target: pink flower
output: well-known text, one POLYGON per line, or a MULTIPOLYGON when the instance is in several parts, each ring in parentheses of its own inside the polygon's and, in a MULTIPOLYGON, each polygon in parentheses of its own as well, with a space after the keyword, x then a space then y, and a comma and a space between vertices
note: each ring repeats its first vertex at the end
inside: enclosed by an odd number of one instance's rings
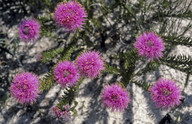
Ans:
POLYGON ((61 62, 59 62, 54 69, 54 77, 57 82, 58 83, 62 85, 64 87, 71 87, 75 85, 75 83, 76 85, 79 79, 79 74, 77 69, 73 62, 65 61, 61 62))
POLYGON ((28 42, 37 40, 40 35, 39 36, 40 30, 40 25, 38 21, 34 19, 29 19, 31 20, 25 20, 20 24, 19 29, 19 35, 20 39, 24 41, 24 42, 28 42))
POLYGON ((129 102, 130 102, 130 97, 129 99, 128 91, 126 89, 122 88, 122 86, 118 84, 111 84, 113 85, 109 85, 105 86, 102 92, 102 100, 104 107, 109 108, 113 109, 112 110, 112 111, 116 110, 118 111, 122 111, 127 107, 129 102))
POLYGON ((82 75, 92 78, 92 79, 98 76, 103 69, 104 71, 104 63, 99 53, 94 51, 87 51, 89 52, 85 52, 80 55, 77 59, 76 63, 82 75))
POLYGON ((67 104, 65 105, 64 105, 62 109, 66 111, 70 111, 70 106, 71 105, 67 104))
POLYGON ((71 120, 71 115, 69 111, 70 111, 70 106, 68 105, 64 105, 63 108, 67 108, 68 109, 61 110, 57 107, 56 106, 52 106, 49 111, 49 115, 50 115, 55 118, 61 119, 62 121, 67 122, 71 120))
POLYGON ((16 75, 13 80, 13 83, 11 83, 10 92, 14 98, 18 100, 19 102, 24 104, 31 103, 31 104, 35 101, 38 96, 39 91, 40 93, 39 88, 40 82, 37 76, 29 72, 24 72, 20 74, 18 74, 16 75))
POLYGON ((179 105, 181 103, 180 99, 182 99, 181 92, 181 91, 178 86, 176 86, 175 82, 171 80, 161 79, 159 79, 149 90, 151 94, 151 99, 152 97, 153 102, 155 102, 157 107, 166 108, 170 107, 173 108, 177 105, 179 105))
POLYGON ((64 121, 65 122, 67 122, 71 120, 71 114, 67 111, 63 111, 60 117, 60 119, 64 121))
POLYGON ((59 118, 60 117, 62 113, 59 108, 55 107, 57 106, 52 106, 49 111, 49 115, 50 115, 55 118, 59 118))
POLYGON ((86 12, 80 3, 79 3, 75 1, 70 1, 68 2, 60 3, 56 8, 55 10, 54 17, 55 20, 58 25, 61 26, 65 27, 68 30, 73 31, 77 29, 78 28, 80 28, 81 29, 83 24, 85 23, 82 21, 86 20, 83 18, 87 17, 87 13, 86 12))
POLYGON ((139 38, 138 37, 135 43, 134 42, 134 46, 138 51, 139 55, 147 58, 153 61, 153 59, 158 59, 162 57, 163 55, 162 51, 163 52, 165 48, 164 47, 164 41, 158 36, 152 32, 150 32, 142 34, 139 38))

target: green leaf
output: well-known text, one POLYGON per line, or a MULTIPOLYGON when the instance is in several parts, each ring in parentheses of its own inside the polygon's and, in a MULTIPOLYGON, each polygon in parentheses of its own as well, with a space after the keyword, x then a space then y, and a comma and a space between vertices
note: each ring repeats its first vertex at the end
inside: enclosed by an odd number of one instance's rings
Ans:
POLYGON ((192 41, 191 37, 178 36, 180 37, 176 36, 172 35, 173 36, 162 36, 166 43, 168 43, 172 45, 181 45, 190 46, 188 47, 192 46, 192 41))
POLYGON ((152 85, 147 82, 141 81, 131 81, 131 82, 136 84, 137 86, 141 87, 145 90, 148 91, 151 86, 152 85))
POLYGON ((129 13, 130 12, 135 18, 136 15, 134 11, 133 10, 130 5, 125 5, 125 6, 129 13))
POLYGON ((107 73, 116 74, 120 74, 120 70, 118 69, 117 68, 117 67, 112 66, 108 64, 105 64, 105 70, 102 72, 107 73))
POLYGON ((178 56, 171 56, 165 57, 164 55, 164 57, 159 60, 161 60, 160 63, 168 66, 172 68, 177 69, 183 72, 190 73, 191 75, 192 71, 192 61, 191 57, 189 57, 184 55, 180 55, 178 56))
POLYGON ((74 101, 74 106, 72 107, 71 108, 72 111, 75 109, 78 104, 78 102, 76 101, 74 101))
POLYGON ((63 56, 61 60, 71 60, 71 56, 75 49, 76 49, 76 45, 71 47, 65 48, 67 49, 65 53, 64 55, 63 53, 63 56))
POLYGON ((156 71, 159 67, 160 65, 158 61, 157 59, 157 61, 153 61, 148 63, 147 64, 145 68, 141 69, 134 75, 139 76, 141 76, 139 75, 145 74, 152 71, 156 71))
POLYGON ((50 73, 47 73, 43 79, 41 81, 40 87, 40 91, 43 92, 44 90, 48 90, 53 86, 55 81, 54 82, 54 77, 52 73, 53 72, 48 72, 50 73))
POLYGON ((189 82, 190 73, 188 72, 186 77, 185 86, 186 88, 189 82))
POLYGON ((50 61, 54 58, 58 56, 59 54, 63 52, 64 48, 62 48, 64 47, 55 49, 45 52, 42 53, 43 58, 42 56, 42 62, 45 63, 50 61))
POLYGON ((72 111, 74 115, 74 116, 78 116, 78 113, 76 109, 73 109, 72 111))
POLYGON ((9 92, 6 92, 2 97, 1 95, 0 101, 0 105, 1 105, 5 104, 6 100, 9 98, 9 92))

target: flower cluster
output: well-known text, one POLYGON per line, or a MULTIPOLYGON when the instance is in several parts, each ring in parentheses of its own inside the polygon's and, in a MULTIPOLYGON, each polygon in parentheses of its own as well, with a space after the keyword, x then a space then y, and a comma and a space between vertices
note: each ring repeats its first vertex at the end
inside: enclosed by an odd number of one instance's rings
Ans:
POLYGON ((158 36, 152 32, 150 32, 142 34, 139 38, 138 37, 135 43, 134 42, 134 46, 138 51, 139 55, 147 58, 153 61, 154 59, 158 59, 162 57, 163 55, 162 51, 163 52, 165 48, 164 47, 164 43, 162 39, 158 36))
MULTIPOLYGON (((88 51, 81 54, 74 63, 70 61, 62 61, 57 63, 53 70, 54 79, 56 82, 64 87, 73 87, 78 83, 80 76, 85 77, 83 76, 93 79, 100 75, 101 71, 105 70, 104 63, 101 57, 100 53, 96 51, 88 51)), ((58 25, 64 28, 69 31, 74 31, 77 29, 82 29, 86 19, 87 15, 86 11, 81 4, 75 1, 69 1, 58 4, 55 10, 54 15, 54 19, 58 25)), ((29 72, 23 72, 15 76, 12 83, 11 82, 10 91, 11 95, 21 103, 26 104, 35 102, 39 92, 39 88, 40 82, 37 76, 29 72)), ((181 95, 181 90, 176 85, 174 81, 170 80, 163 79, 159 79, 149 90, 152 100, 155 102, 157 107, 164 108, 173 108, 181 103, 182 96, 181 95)), ((152 32, 145 32, 139 36, 134 44, 134 48, 137 49, 139 55, 148 59, 152 61, 155 59, 160 59, 163 55, 163 51, 165 50, 164 43, 163 39, 154 33, 152 32)), ((121 84, 116 83, 114 84, 105 86, 102 92, 101 96, 102 102, 104 107, 109 108, 113 111, 122 111, 127 108, 130 101, 129 93, 121 84)), ((19 37, 22 41, 27 42, 34 41, 39 38, 40 30, 40 25, 38 21, 34 19, 30 19, 28 20, 24 20, 19 26, 19 37)), ((64 121, 71 121, 70 106, 67 104, 61 108, 57 106, 52 106, 49 111, 49 113, 52 117, 60 119, 64 121)), ((42 54, 37 54, 36 57, 37 60, 42 60, 42 54)))
POLYGON ((75 29, 80 28, 81 30, 83 23, 84 25, 83 21, 86 20, 83 18, 87 17, 87 14, 82 6, 82 5, 75 1, 68 1, 70 2, 65 2, 58 5, 55 10, 54 17, 54 18, 56 22, 59 26, 62 26, 68 30, 71 31, 77 30, 75 29))
POLYGON ((69 61, 62 61, 64 62, 59 62, 54 69, 54 77, 57 82, 58 83, 62 85, 64 87, 71 87, 73 86, 78 82, 79 78, 79 74, 77 69, 74 63, 69 61))
POLYGON ((25 20, 20 24, 19 29, 19 35, 20 39, 24 41, 24 42, 28 42, 37 40, 39 36, 40 30, 40 25, 38 21, 34 19, 28 19, 30 20, 25 20))
POLYGON ((128 91, 126 89, 122 88, 122 86, 118 84, 111 84, 113 85, 109 85, 105 86, 102 92, 102 100, 104 107, 109 108, 113 109, 112 110, 112 111, 116 110, 118 111, 122 111, 127 107, 129 102, 130 102, 130 97, 129 99, 128 91))
POLYGON ((21 103, 25 104, 29 103, 32 103, 37 100, 36 99, 38 96, 39 91, 40 93, 39 88, 40 82, 37 76, 29 72, 24 72, 20 74, 15 75, 17 76, 15 78, 14 76, 13 83, 11 83, 10 92, 14 98, 18 100, 21 103))
POLYGON ((78 67, 78 68, 82 75, 92 78, 92 79, 98 76, 103 69, 104 71, 104 63, 99 53, 95 51, 87 51, 89 52, 85 52, 80 55, 77 59, 76 63, 78 67))
POLYGON ((71 120, 71 115, 69 111, 70 111, 70 107, 67 103, 67 105, 64 105, 61 111, 58 107, 54 106, 52 106, 49 111, 49 115, 50 115, 55 118, 58 118, 66 122, 71 120))
POLYGON ((182 102, 180 101, 182 97, 181 94, 181 90, 176 85, 174 81, 170 80, 163 79, 159 79, 149 90, 151 94, 152 99, 156 104, 157 107, 166 108, 170 107, 172 108, 180 104, 182 102))
POLYGON ((55 106, 52 106, 49 111, 49 115, 51 115, 53 117, 57 118, 61 116, 61 112, 60 109, 55 106))

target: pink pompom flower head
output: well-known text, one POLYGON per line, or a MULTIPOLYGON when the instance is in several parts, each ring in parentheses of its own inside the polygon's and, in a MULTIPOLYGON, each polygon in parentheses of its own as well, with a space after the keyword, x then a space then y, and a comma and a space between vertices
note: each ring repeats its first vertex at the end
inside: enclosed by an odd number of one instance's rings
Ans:
POLYGON ((130 103, 130 99, 128 91, 121 86, 121 85, 116 83, 116 84, 109 85, 105 86, 102 92, 102 98, 103 106, 107 108, 111 108, 113 112, 115 110, 120 111, 124 111, 124 109, 128 107, 128 103, 130 103))
POLYGON ((34 41, 38 39, 40 35, 39 32, 40 34, 40 25, 38 21, 34 19, 28 19, 30 20, 25 20, 20 24, 19 29, 19 36, 21 40, 25 42, 29 42, 34 41))
POLYGON ((104 71, 104 61, 102 60, 100 55, 99 52, 93 51, 89 51, 87 52, 82 53, 78 58, 77 57, 76 63, 78 67, 78 68, 83 76, 89 77, 93 79, 94 78, 98 76, 103 69, 104 71))
POLYGON ((40 92, 39 89, 40 82, 37 76, 36 75, 29 72, 22 72, 24 73, 17 74, 14 78, 12 84, 11 82, 10 91, 11 95, 21 103, 24 104, 33 103, 39 95, 37 94, 40 92))
POLYGON ((80 76, 79 75, 78 70, 73 62, 67 61, 61 61, 63 62, 59 62, 54 69, 54 77, 58 84, 60 84, 64 87, 71 87, 75 85, 75 83, 76 85, 78 81, 80 76))
POLYGON ((157 107, 160 108, 166 108, 170 107, 173 108, 181 103, 182 96, 181 95, 181 91, 178 86, 176 86, 175 82, 171 80, 165 79, 159 79, 149 90, 151 94, 151 99, 152 97, 153 102, 155 102, 157 107))
POLYGON ((70 1, 68 2, 60 3, 56 8, 55 10, 54 17, 55 20, 58 25, 61 26, 70 31, 73 31, 77 29, 78 28, 82 29, 85 19, 83 19, 87 17, 87 14, 85 10, 84 9, 81 4, 75 1, 70 1))
POLYGON ((134 42, 134 46, 137 50, 140 56, 146 57, 147 58, 153 61, 154 59, 158 59, 162 57, 163 56, 163 52, 165 48, 164 47, 164 41, 157 35, 152 32, 146 32, 148 33, 144 33, 137 38, 135 44, 134 42))

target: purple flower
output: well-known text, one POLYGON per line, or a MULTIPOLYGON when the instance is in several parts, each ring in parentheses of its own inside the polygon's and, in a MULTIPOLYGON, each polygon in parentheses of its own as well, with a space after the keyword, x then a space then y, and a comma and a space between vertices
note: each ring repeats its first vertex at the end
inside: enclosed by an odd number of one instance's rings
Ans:
POLYGON ((68 104, 64 105, 62 109, 66 111, 69 111, 70 110, 70 106, 71 105, 68 104))
POLYGON ((79 74, 77 69, 74 63, 69 61, 62 61, 64 62, 59 62, 54 69, 54 77, 57 82, 58 83, 62 85, 64 87, 71 87, 75 85, 75 83, 76 85, 79 79, 79 74))
POLYGON ((65 27, 67 30, 72 31, 77 30, 75 29, 79 28, 81 29, 83 24, 85 23, 82 21, 86 20, 83 18, 87 17, 87 13, 86 12, 80 3, 79 3, 75 1, 70 1, 68 2, 60 3, 56 8, 55 10, 54 17, 55 20, 58 25, 61 26, 65 27))
POLYGON ((82 75, 92 78, 92 79, 96 77, 100 74, 100 71, 104 70, 104 63, 99 53, 95 51, 87 51, 89 52, 85 52, 80 55, 77 59, 76 63, 82 75))
POLYGON ((37 40, 40 35, 39 36, 40 30, 40 25, 38 21, 34 19, 29 19, 31 20, 25 20, 20 24, 19 29, 19 35, 20 39, 24 41, 24 42, 28 42, 37 40))
POLYGON ((147 58, 153 61, 154 59, 158 59, 162 57, 163 55, 162 51, 163 52, 165 48, 164 47, 164 41, 158 36, 152 32, 150 32, 142 34, 139 38, 138 37, 135 43, 134 42, 134 46, 138 51, 139 55, 147 58))
POLYGON ((163 108, 167 108, 169 107, 173 108, 181 103, 180 99, 182 99, 181 92, 181 91, 178 86, 176 86, 175 82, 171 80, 161 79, 159 79, 149 90, 151 94, 151 99, 152 97, 153 102, 155 102, 157 107, 163 108))
POLYGON ((71 115, 69 111, 70 111, 70 106, 68 105, 64 105, 63 108, 68 108, 68 110, 64 109, 65 110, 60 110, 58 107, 54 106, 51 107, 49 111, 49 115, 50 115, 55 118, 61 119, 62 121, 66 122, 71 120, 71 115))
POLYGON ((59 118, 60 117, 62 113, 59 108, 55 107, 57 106, 52 106, 49 111, 49 115, 50 115, 55 118, 59 118))
POLYGON ((129 99, 128 91, 126 89, 122 88, 122 86, 118 84, 111 84, 113 85, 109 85, 105 86, 102 92, 102 100, 104 107, 109 108, 113 109, 112 110, 112 111, 116 110, 118 111, 122 111, 127 107, 129 102, 130 102, 130 97, 129 99))
POLYGON ((39 91, 40 93, 39 88, 40 82, 37 76, 29 72, 24 72, 20 74, 18 74, 16 75, 13 80, 13 83, 11 83, 10 92, 14 98, 18 100, 19 102, 24 104, 31 103, 31 104, 35 101, 38 96, 39 91))
POLYGON ((62 120, 65 122, 67 122, 71 120, 71 115, 69 111, 66 110, 62 112, 60 118, 62 120))

